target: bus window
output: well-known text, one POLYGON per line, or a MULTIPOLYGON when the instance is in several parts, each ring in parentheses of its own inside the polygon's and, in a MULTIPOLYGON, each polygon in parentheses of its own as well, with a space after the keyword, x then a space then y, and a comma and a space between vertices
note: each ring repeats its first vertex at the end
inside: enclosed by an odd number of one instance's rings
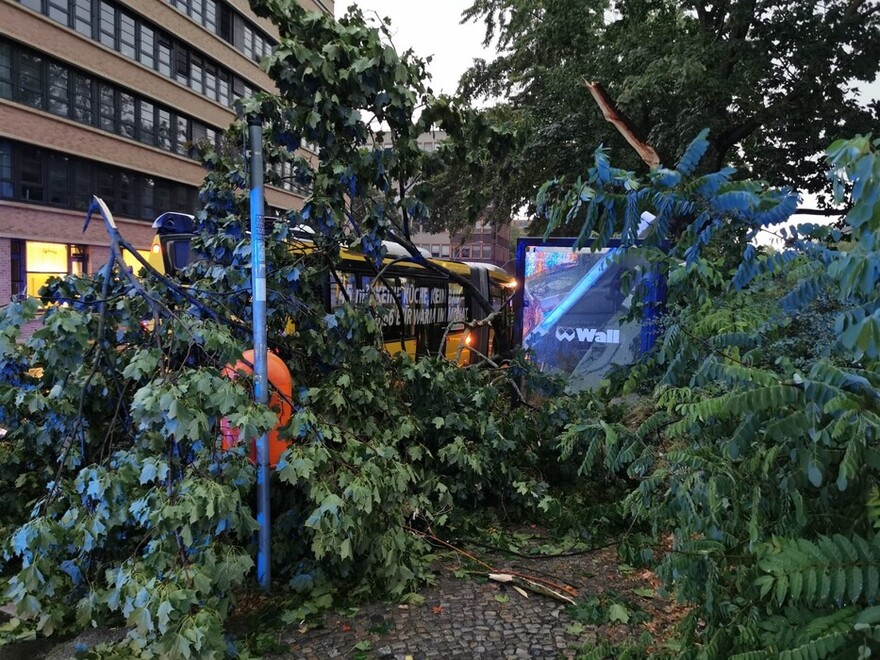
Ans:
POLYGON ((190 248, 191 242, 188 237, 183 239, 173 239, 169 240, 169 245, 168 254, 171 261, 171 271, 175 272, 187 266, 190 262, 190 248))

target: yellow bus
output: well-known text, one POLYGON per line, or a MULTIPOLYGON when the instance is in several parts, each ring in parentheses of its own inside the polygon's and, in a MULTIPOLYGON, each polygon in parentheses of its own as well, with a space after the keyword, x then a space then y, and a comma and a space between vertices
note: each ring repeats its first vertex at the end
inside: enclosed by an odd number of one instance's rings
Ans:
MULTIPOLYGON (((442 350, 446 357, 463 365, 480 363, 486 357, 506 354, 513 348, 513 321, 512 298, 516 288, 516 280, 502 269, 491 264, 432 259, 425 254, 426 260, 467 281, 491 304, 491 310, 486 312, 472 291, 443 272, 438 272, 408 260, 409 254, 400 244, 385 242, 387 256, 378 271, 359 253, 342 248, 336 267, 325 274, 322 290, 325 309, 329 312, 346 303, 373 305, 381 321, 385 349, 392 354, 405 350, 412 358, 437 354, 442 350), (491 323, 476 324, 490 315, 494 314, 491 323)), ((149 263, 160 272, 173 275, 192 261, 191 241, 195 227, 192 215, 170 212, 158 217, 153 225, 156 230, 150 253, 149 263)), ((313 249, 309 228, 298 228, 290 242, 291 249, 307 253, 313 249)))

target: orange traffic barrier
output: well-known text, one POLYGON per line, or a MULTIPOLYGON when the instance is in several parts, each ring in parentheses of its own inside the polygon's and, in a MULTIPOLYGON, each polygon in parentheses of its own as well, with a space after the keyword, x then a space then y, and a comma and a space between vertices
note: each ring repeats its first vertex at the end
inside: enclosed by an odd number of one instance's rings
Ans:
MULTIPOLYGON (((285 363, 275 354, 267 352, 268 380, 271 388, 268 406, 278 414, 278 422, 275 427, 269 434, 269 458, 271 467, 275 467, 290 443, 279 438, 279 429, 288 423, 292 414, 292 407, 290 403, 292 395, 292 377, 285 363)), ((248 350, 243 353, 242 359, 234 365, 227 365, 221 374, 232 379, 236 378, 239 373, 252 374, 255 357, 255 350, 248 350)), ((227 450, 239 444, 239 429, 232 427, 225 416, 220 423, 223 449, 227 450)), ((256 462, 256 441, 251 440, 250 456, 251 462, 256 462)))

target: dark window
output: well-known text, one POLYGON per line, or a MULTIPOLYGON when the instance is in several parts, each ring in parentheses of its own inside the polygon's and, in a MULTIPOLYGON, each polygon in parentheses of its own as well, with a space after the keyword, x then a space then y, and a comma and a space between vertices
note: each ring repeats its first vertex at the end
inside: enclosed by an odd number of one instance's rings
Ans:
POLYGON ((178 184, 172 184, 172 206, 168 208, 187 210, 191 210, 190 191, 191 191, 190 187, 178 184))
POLYGON ((92 17, 91 0, 74 0, 74 27, 76 31, 92 39, 92 27, 93 21, 92 17))
POLYGON ((100 5, 99 40, 102 44, 111 48, 116 49, 116 37, 117 33, 116 22, 116 17, 117 11, 112 5, 102 1, 100 5))
POLYGON ((13 60, 13 52, 11 43, 0 41, 0 98, 5 98, 9 99, 13 98, 13 74, 12 70, 13 60))
POLYGON ((109 85, 100 82, 99 87, 99 127, 104 130, 115 133, 117 125, 117 107, 115 89, 109 85))
POLYGON ((87 209, 91 202, 91 196, 95 193, 92 180, 92 166, 86 161, 78 160, 74 160, 72 164, 71 173, 71 182, 73 193, 73 208, 79 210, 83 211, 87 209))
POLYGON ((155 107, 151 103, 144 101, 139 101, 139 131, 138 136, 140 141, 147 144, 152 145, 156 145, 155 114, 155 107))
POLYGON ((120 215, 132 217, 136 217, 135 202, 135 185, 133 175, 125 172, 119 172, 119 180, 117 204, 117 210, 120 215))
POLYGON ((0 198, 9 198, 13 197, 13 172, 12 161, 13 153, 12 144, 7 141, 0 141, 0 198))
POLYGON ((79 122, 86 124, 92 124, 93 120, 93 90, 92 80, 88 77, 84 75, 76 73, 74 76, 74 119, 79 122))
POLYGON ((69 71, 67 67, 53 63, 49 63, 49 111, 60 116, 68 116, 70 104, 69 91, 69 71))
POLYGON ((69 184, 69 158, 61 154, 51 153, 48 158, 47 169, 48 176, 47 178, 48 188, 47 201, 52 204, 66 207, 70 205, 69 184))
POLYGON ((20 166, 20 186, 18 198, 29 201, 43 201, 44 197, 43 168, 42 151, 30 148, 21 149, 20 166))
POLYGON ((155 183, 153 179, 149 177, 140 177, 138 181, 140 194, 139 193, 140 203, 140 217, 151 218, 155 216, 154 198, 155 188, 155 183))
POLYGON ((93 194, 99 196, 118 214, 136 218, 152 219, 157 211, 172 209, 193 210, 197 199, 197 190, 193 187, 163 179, 156 179, 82 159, 9 141, 0 140, 0 197, 45 203, 62 207, 86 210, 93 194))
POLYGON ((117 172, 112 168, 100 165, 95 167, 95 194, 102 198, 111 210, 117 207, 117 172))
POLYGON ((218 33, 221 38, 231 44, 233 44, 233 11, 226 3, 222 3, 219 7, 220 11, 219 29, 218 33))
POLYGON ((19 62, 19 68, 18 101, 36 108, 44 108, 44 87, 42 58, 34 54, 26 53, 20 53, 19 62))
POLYGON ((154 196, 155 207, 161 210, 166 210, 172 208, 171 203, 171 185, 169 181, 160 179, 155 181, 154 196))
POLYGON ((245 85, 243 79, 237 76, 233 75, 232 78, 232 90, 233 96, 238 97, 245 96, 245 85))
POLYGON ((120 12, 119 25, 119 49, 122 54, 132 59, 136 59, 136 24, 134 18, 124 13, 120 12))
POLYGON ((174 49, 175 75, 175 79, 182 84, 188 85, 189 81, 190 68, 189 67, 189 54, 186 48, 177 42, 174 49))

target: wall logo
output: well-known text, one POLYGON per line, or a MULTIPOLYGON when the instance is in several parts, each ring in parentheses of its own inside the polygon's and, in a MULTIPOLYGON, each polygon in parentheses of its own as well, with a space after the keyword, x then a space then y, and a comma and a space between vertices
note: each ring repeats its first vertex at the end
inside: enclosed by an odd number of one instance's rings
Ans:
POLYGON ((581 328, 557 327, 555 334, 557 341, 573 341, 593 343, 620 344, 620 333, 619 329, 612 329, 601 331, 594 328, 581 328))

